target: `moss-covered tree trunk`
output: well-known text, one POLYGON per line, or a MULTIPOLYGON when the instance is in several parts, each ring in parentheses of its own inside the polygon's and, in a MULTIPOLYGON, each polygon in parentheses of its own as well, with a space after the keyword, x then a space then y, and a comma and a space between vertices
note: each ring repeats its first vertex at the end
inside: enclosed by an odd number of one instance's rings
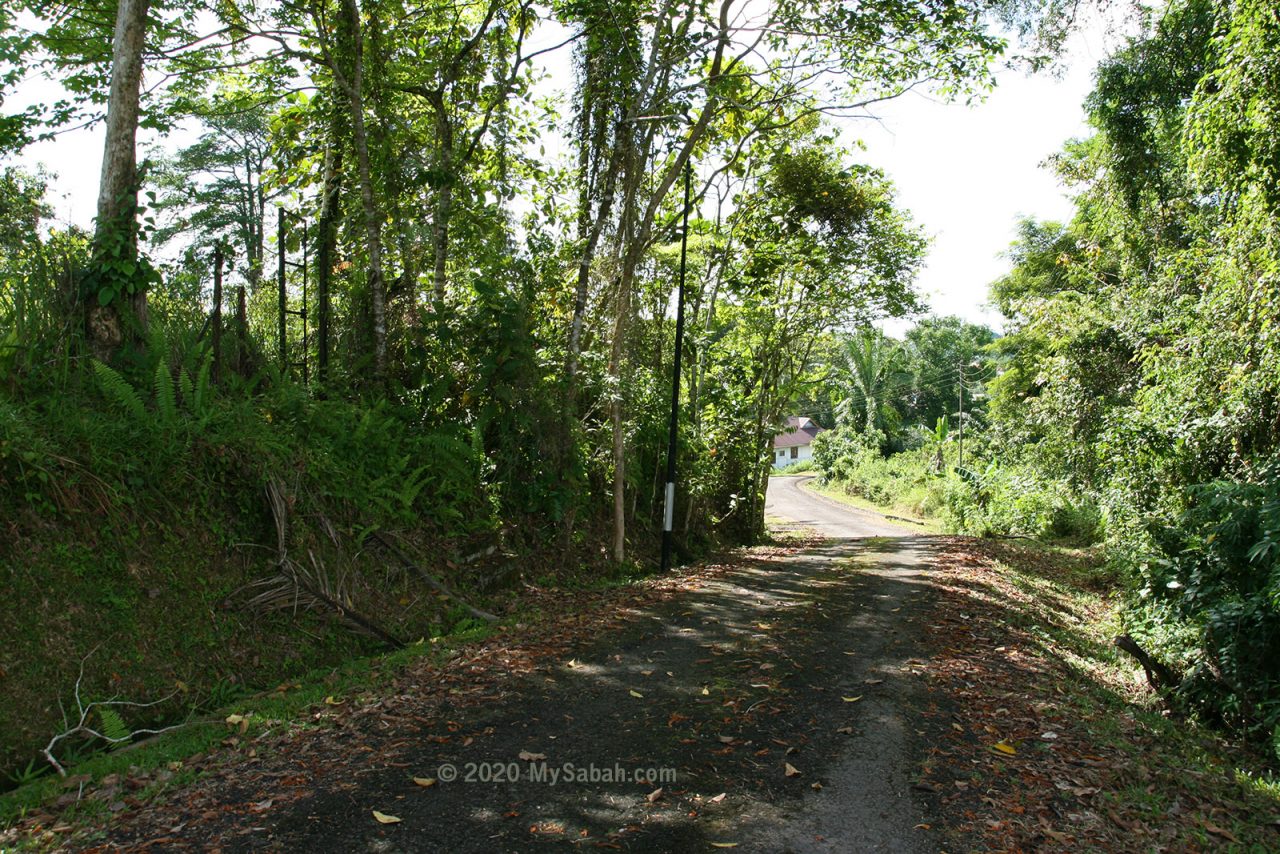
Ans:
POLYGON ((138 253, 136 134, 139 116, 143 52, 150 0, 119 0, 112 46, 112 63, 94 245, 95 265, 102 274, 97 278, 99 293, 90 295, 87 304, 87 331, 91 352, 99 359, 108 360, 120 349, 127 331, 135 335, 146 326, 146 290, 141 284, 130 290, 119 286, 126 277, 137 283, 138 253))

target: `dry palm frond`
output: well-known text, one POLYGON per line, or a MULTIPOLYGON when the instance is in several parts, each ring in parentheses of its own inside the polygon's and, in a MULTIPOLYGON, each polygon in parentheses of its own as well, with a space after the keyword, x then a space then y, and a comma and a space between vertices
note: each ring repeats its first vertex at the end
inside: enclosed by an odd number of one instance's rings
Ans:
POLYGON ((309 567, 291 558, 288 553, 289 508, 291 504, 279 479, 272 475, 267 484, 267 495, 275 523, 277 535, 277 574, 248 585, 248 589, 256 589, 260 591, 245 603, 246 609, 259 614, 286 609, 328 611, 334 612, 342 621, 358 631, 369 634, 396 647, 403 647, 405 643, 353 609, 351 595, 344 575, 334 576, 314 553, 309 551, 309 567))

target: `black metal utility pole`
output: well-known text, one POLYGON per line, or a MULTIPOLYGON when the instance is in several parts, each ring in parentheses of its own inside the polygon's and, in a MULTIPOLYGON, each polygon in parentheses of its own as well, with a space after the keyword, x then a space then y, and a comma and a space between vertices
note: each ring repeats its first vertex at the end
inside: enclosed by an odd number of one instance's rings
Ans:
POLYGON ((959 381, 958 385, 959 401, 959 413, 958 417, 959 423, 958 462, 957 468, 962 470, 963 466, 964 421, 964 365, 962 362, 959 367, 959 381))
POLYGON ((687 263, 687 245, 691 187, 691 161, 687 161, 685 166, 684 183, 684 204, 677 300, 677 308, 674 350, 674 358, 664 511, 664 518, 661 550, 660 571, 665 573, 670 567, 675 495, 681 362, 684 325, 684 299, 687 263))

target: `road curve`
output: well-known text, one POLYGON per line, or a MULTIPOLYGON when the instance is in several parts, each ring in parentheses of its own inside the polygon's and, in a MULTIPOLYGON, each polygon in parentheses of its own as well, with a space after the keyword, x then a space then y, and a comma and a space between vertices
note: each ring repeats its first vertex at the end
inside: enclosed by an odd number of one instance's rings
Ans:
POLYGON ((872 537, 901 537, 922 533, 917 529, 895 523, 880 515, 853 507, 819 495, 806 488, 805 484, 814 479, 811 475, 770 477, 765 509, 766 515, 781 518, 802 526, 814 529, 824 536, 836 539, 854 539, 872 537))

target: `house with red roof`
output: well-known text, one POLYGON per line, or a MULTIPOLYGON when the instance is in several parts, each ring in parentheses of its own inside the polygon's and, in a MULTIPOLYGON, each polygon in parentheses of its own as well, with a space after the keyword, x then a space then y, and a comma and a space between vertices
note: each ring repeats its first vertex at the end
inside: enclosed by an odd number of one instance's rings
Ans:
POLYGON ((812 441, 824 429, 810 418, 803 416, 789 416, 782 431, 776 435, 773 442, 774 456, 773 468, 780 469, 795 463, 812 458, 812 441))

